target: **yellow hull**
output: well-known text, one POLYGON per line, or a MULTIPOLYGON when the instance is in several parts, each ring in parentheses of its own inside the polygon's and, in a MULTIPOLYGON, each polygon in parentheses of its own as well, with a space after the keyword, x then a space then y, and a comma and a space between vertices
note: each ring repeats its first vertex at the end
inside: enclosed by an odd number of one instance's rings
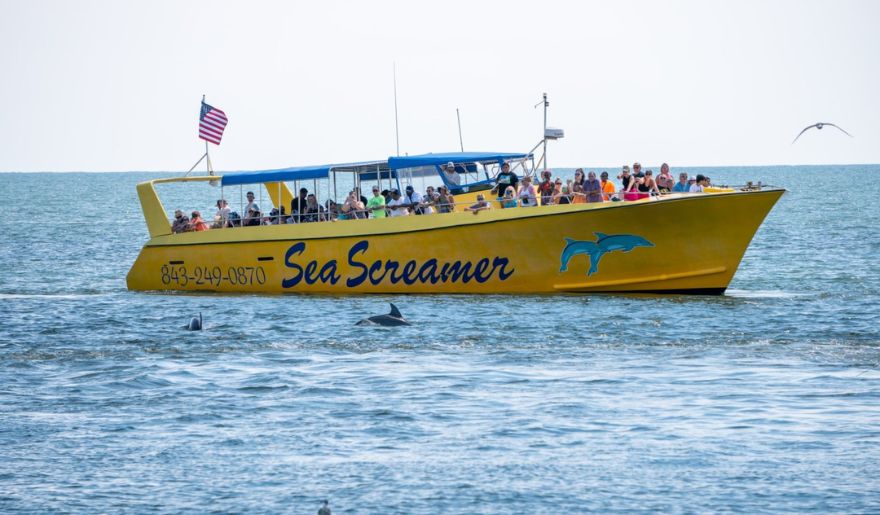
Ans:
POLYGON ((670 292, 721 293, 727 288, 751 239, 784 190, 773 190, 668 196, 640 201, 539 207, 410 217, 224 229, 153 237, 142 250, 126 278, 129 289, 270 293, 490 293, 621 292, 670 292))

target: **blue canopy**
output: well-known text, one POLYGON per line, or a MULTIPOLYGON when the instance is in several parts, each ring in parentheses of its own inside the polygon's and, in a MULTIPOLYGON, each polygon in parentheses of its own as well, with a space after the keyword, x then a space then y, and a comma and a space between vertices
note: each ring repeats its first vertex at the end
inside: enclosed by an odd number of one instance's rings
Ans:
POLYGON ((249 171, 242 171, 223 174, 221 180, 223 186, 285 181, 295 181, 327 178, 330 171, 350 169, 362 173, 371 172, 375 173, 377 169, 387 172, 388 168, 384 161, 362 162, 296 167, 269 170, 249 171))
POLYGON ((453 152, 449 153, 433 153, 410 156, 389 157, 388 162, 389 168, 394 170, 406 168, 435 165, 442 165, 451 161, 455 163, 478 162, 490 162, 494 161, 498 162, 511 159, 522 159, 531 157, 531 154, 515 153, 481 152, 453 152))

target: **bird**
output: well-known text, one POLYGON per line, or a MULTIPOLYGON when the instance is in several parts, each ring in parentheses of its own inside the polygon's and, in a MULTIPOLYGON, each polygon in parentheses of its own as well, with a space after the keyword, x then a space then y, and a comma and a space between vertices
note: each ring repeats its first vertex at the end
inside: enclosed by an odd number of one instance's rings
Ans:
POLYGON ((838 129, 848 136, 854 137, 846 131, 840 127, 832 123, 824 122, 820 122, 815 124, 805 127, 797 136, 792 143, 793 145, 803 133, 810 129, 815 127, 815 128, 820 130, 826 125, 834 127, 838 129))

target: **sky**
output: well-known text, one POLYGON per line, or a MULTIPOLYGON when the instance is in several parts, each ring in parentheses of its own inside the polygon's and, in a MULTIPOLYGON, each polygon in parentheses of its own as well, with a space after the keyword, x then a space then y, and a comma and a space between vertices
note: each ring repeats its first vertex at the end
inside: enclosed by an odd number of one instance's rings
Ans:
POLYGON ((460 112, 464 150, 526 152, 542 138, 541 93, 549 94, 548 125, 564 129, 565 138, 549 143, 549 167, 614 166, 635 162, 679 166, 880 163, 880 57, 880 1, 492 1, 394 2, 382 1, 86 1, 0 0, 0 171, 186 171, 205 150, 196 132, 201 97, 226 112, 230 120, 220 146, 210 146, 216 170, 249 170, 388 158, 396 154, 394 92, 396 74, 400 154, 458 151, 460 146, 456 110, 460 112), (802 127, 818 122, 835 122, 853 135, 853 139, 832 128, 808 132, 794 145, 790 144, 802 127))

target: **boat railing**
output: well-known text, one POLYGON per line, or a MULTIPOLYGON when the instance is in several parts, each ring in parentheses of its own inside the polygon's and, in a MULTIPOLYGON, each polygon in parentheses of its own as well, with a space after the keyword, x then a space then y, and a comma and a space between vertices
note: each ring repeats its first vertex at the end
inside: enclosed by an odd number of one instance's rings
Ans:
MULTIPOLYGON (((468 202, 445 203, 439 206, 436 202, 425 202, 418 204, 405 204, 395 209, 424 209, 423 215, 443 214, 479 211, 487 209, 530 209, 568 204, 591 203, 595 204, 612 203, 630 203, 640 201, 656 201, 668 196, 696 196, 708 194, 701 192, 683 192, 641 193, 641 198, 627 197, 624 192, 606 193, 603 200, 591 202, 585 201, 570 201, 563 204, 559 203, 528 205, 522 205, 522 198, 506 199, 497 196, 483 201, 491 207, 478 209, 480 203, 468 202), (516 200, 516 206, 504 206, 505 201, 516 200)), ((207 224, 213 229, 274 225, 284 225, 304 223, 327 222, 373 219, 372 210, 351 210, 346 213, 324 210, 318 213, 273 214, 235 220, 225 220, 217 216, 207 224)), ((713 186, 713 192, 724 191, 728 192, 739 191, 758 191, 775 186, 748 183, 743 186, 713 186)), ((393 208, 386 206, 386 217, 395 218, 390 212, 393 208)), ((411 216, 415 213, 409 212, 407 216, 411 216)))

